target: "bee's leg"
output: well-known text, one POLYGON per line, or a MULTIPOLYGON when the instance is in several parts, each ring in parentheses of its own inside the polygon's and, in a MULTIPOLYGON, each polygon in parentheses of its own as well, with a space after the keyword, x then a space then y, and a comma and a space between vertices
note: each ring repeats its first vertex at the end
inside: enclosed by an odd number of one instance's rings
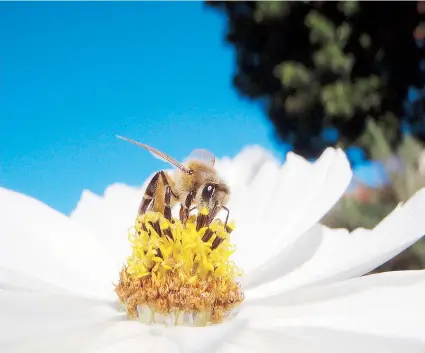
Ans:
POLYGON ((179 216, 182 223, 185 224, 189 216, 189 207, 191 206, 194 196, 194 194, 192 190, 187 196, 184 203, 181 204, 180 212, 179 216))
POLYGON ((173 191, 163 171, 158 172, 161 176, 163 184, 165 187, 164 209, 164 214, 165 218, 171 221, 171 215, 172 217, 171 208, 171 196, 173 195, 175 199, 177 196, 173 191))
POLYGON ((167 220, 171 221, 171 215, 172 217, 171 210, 171 205, 170 207, 171 201, 171 197, 172 191, 170 186, 168 185, 166 185, 165 189, 164 208, 164 215, 167 220))
MULTIPOLYGON (((162 171, 157 172, 159 173, 162 179, 164 186, 165 186, 170 188, 170 192, 173 197, 177 199, 178 199, 178 197, 174 191, 172 190, 167 178, 166 177, 165 173, 162 171)), ((171 200, 170 201, 171 203, 171 200)))
POLYGON ((229 216, 230 211, 229 210, 227 207, 223 206, 222 207, 226 212, 227 210, 227 215, 225 221, 224 227, 226 227, 228 222, 229 216))
POLYGON ((146 213, 153 200, 154 195, 158 181, 161 172, 157 172, 153 177, 147 186, 145 193, 139 207, 138 213, 141 215, 146 213))

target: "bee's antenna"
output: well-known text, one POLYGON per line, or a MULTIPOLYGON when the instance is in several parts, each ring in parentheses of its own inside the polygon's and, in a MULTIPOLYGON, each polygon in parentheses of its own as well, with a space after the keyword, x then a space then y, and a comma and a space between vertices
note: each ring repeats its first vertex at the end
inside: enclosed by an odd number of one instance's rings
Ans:
POLYGON ((179 162, 173 158, 166 154, 152 147, 147 145, 125 137, 118 135, 116 135, 116 137, 123 140, 136 145, 140 147, 144 148, 157 158, 159 157, 161 159, 171 164, 180 169, 184 172, 192 176, 193 172, 193 171, 187 168, 179 162))

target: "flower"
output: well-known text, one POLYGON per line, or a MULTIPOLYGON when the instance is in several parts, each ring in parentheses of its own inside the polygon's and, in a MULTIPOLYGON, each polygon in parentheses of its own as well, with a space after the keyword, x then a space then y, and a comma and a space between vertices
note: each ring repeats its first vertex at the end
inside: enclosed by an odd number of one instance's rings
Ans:
POLYGON ((123 307, 126 311, 129 318, 137 319, 146 323, 163 323, 167 325, 182 325, 204 326, 214 323, 219 323, 234 315, 234 310, 243 300, 243 294, 239 285, 234 278, 243 274, 230 259, 235 250, 230 241, 230 233, 235 229, 233 224, 223 224, 218 218, 209 223, 209 210, 203 207, 196 216, 192 215, 184 224, 178 219, 168 219, 160 213, 148 212, 137 217, 135 226, 129 237, 132 248, 132 253, 120 273, 120 278, 115 290, 123 307))
POLYGON ((400 205, 373 230, 359 229, 351 233, 343 229, 334 230, 321 226, 318 222, 340 197, 350 182, 351 172, 345 156, 341 150, 327 149, 315 164, 291 153, 282 167, 262 150, 254 148, 243 152, 233 160, 227 159, 218 162, 218 167, 232 187, 231 216, 236 222, 236 228, 230 235, 237 248, 231 259, 245 271, 241 279, 244 299, 235 318, 215 325, 196 327, 153 325, 127 319, 127 313, 117 310, 115 289, 123 263, 132 254, 134 243, 127 240, 127 230, 133 223, 142 190, 118 185, 110 187, 102 198, 86 192, 70 218, 32 198, 0 187, 0 352, 126 352, 296 352, 423 352, 425 348, 425 329, 421 321, 424 315, 425 271, 407 271, 361 276, 388 260, 419 239, 425 232, 425 190, 421 190, 404 204, 400 205))

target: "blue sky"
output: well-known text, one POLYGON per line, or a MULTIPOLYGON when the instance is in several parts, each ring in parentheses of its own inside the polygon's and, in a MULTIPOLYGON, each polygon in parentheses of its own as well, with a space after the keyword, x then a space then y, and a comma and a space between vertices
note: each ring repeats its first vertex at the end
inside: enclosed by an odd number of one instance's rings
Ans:
POLYGON ((208 148, 218 156, 235 155, 247 144, 259 144, 281 156, 282 152, 274 140, 271 127, 261 111, 254 103, 240 99, 231 86, 234 59, 232 49, 224 44, 225 21, 221 15, 205 8, 200 2, 82 2, 8 3, 2 2, 0 9, 0 185, 35 197, 63 212, 69 213, 76 204, 84 188, 101 194, 107 185, 118 181, 139 186, 151 172, 165 166, 143 151, 115 138, 116 134, 127 136, 152 145, 181 159, 196 147, 208 148))

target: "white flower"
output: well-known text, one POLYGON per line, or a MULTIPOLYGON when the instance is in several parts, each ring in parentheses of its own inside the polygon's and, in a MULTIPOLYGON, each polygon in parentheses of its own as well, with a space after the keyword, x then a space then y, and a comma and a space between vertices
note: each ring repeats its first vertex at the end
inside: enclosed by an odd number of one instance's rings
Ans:
POLYGON ((0 352, 14 353, 19 352, 123 352, 304 352, 348 353, 369 352, 425 352, 425 327, 422 322, 425 315, 425 271, 394 272, 357 278, 390 259, 420 238, 425 232, 425 190, 421 190, 407 202, 396 209, 373 230, 359 229, 352 233, 342 230, 331 230, 317 223, 339 198, 350 182, 351 173, 343 151, 328 149, 316 163, 312 164, 291 153, 283 167, 258 148, 243 152, 233 160, 221 160, 217 166, 231 184, 233 197, 229 207, 238 225, 231 238, 238 247, 233 259, 246 271, 243 280, 245 299, 236 318, 218 325, 203 327, 165 327, 126 320, 125 314, 116 310, 113 284, 130 250, 126 232, 132 221, 143 191, 120 185, 111 186, 102 198, 86 192, 74 213, 69 218, 26 196, 0 188, 0 352))

